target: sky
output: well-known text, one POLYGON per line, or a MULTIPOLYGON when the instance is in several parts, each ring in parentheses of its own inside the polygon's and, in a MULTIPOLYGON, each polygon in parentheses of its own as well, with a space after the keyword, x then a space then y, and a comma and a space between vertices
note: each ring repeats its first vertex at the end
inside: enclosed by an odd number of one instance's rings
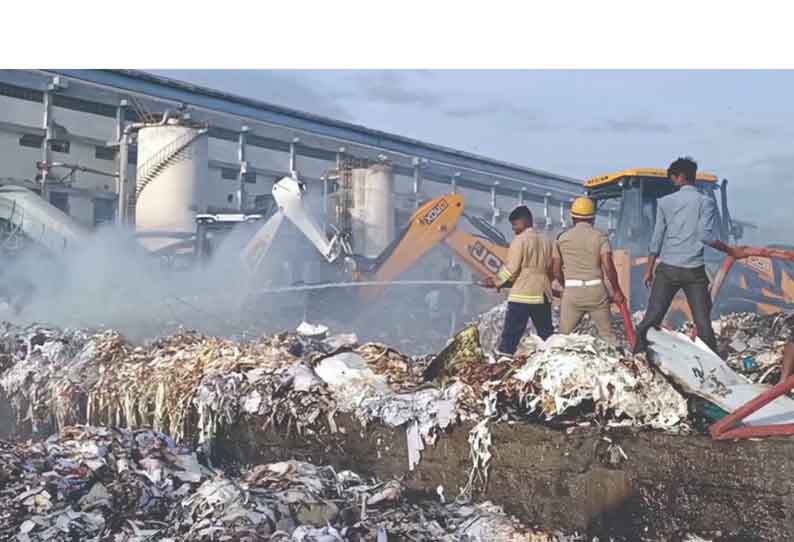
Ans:
POLYGON ((694 71, 521 70, 501 71, 470 70, 396 71, 354 70, 153 70, 161 75, 421 140, 580 179, 631 167, 665 167, 678 156, 689 155, 697 160, 701 169, 729 179, 730 206, 734 217, 758 224, 767 241, 794 244, 794 109, 794 71, 694 71))

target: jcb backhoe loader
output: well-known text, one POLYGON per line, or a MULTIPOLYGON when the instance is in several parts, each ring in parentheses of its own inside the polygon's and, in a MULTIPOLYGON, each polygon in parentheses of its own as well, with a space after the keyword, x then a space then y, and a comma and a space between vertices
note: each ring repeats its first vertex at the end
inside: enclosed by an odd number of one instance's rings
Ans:
MULTIPOLYGON (((616 223, 610 234, 621 286, 633 311, 644 309, 648 299, 648 291, 642 280, 650 238, 654 227, 658 199, 675 191, 673 183, 668 179, 666 170, 655 168, 625 170, 591 178, 584 184, 588 194, 599 206, 610 199, 620 202, 616 223)), ((721 287, 719 298, 715 300, 714 314, 741 311, 757 312, 765 314, 794 309, 794 262, 766 257, 752 257, 738 262, 721 287)), ((720 214, 716 226, 718 237, 725 242, 738 242, 741 237, 741 228, 732 221, 728 206, 727 181, 719 182, 717 176, 709 173, 697 173, 696 188, 708 197, 716 199, 719 195, 718 207, 720 214)), ((713 283, 724 260, 724 254, 706 246, 706 266, 713 283)), ((684 317, 692 316, 682 295, 675 300, 671 313, 674 319, 684 317)))
MULTIPOLYGON (((472 269, 484 277, 495 276, 506 258, 509 243, 501 233, 479 217, 468 216, 464 212, 464 197, 459 194, 444 195, 427 202, 414 213, 400 235, 375 259, 368 259, 352 253, 350 240, 337 232, 329 239, 304 204, 305 185, 295 178, 286 177, 274 185, 273 196, 278 209, 257 232, 242 251, 242 263, 248 270, 250 276, 255 278, 271 254, 271 250, 278 231, 285 218, 292 222, 317 249, 328 263, 336 264, 342 271, 340 278, 345 281, 388 282, 398 278, 438 244, 445 244, 472 269), (472 234, 458 227, 461 217, 465 217, 479 234, 472 234)), ((383 292, 383 287, 363 286, 352 291, 332 290, 315 295, 316 305, 334 305, 334 312, 339 316, 343 306, 354 312, 370 303, 383 292)))

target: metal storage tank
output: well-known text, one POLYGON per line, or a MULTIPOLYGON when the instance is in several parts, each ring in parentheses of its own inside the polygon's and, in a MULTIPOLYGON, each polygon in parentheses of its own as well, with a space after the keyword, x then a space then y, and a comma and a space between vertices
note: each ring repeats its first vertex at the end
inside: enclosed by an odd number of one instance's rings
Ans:
POLYGON ((150 250, 156 250, 177 243, 188 235, 195 233, 195 215, 203 211, 207 204, 201 200, 208 183, 208 141, 206 128, 188 125, 171 119, 168 123, 142 127, 138 133, 138 155, 136 175, 136 195, 135 218, 136 230, 143 245, 150 250))
POLYGON ((369 258, 375 258, 391 243, 395 236, 394 170, 389 164, 376 164, 366 168, 353 169, 352 176, 353 206, 351 210, 353 237, 353 249, 355 253, 363 255, 369 258))

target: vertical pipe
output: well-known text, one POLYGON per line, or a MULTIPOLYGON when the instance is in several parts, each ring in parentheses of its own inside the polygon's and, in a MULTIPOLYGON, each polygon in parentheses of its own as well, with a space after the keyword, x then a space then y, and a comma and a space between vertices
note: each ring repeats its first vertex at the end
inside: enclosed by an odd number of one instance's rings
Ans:
POLYGON ((125 224, 127 214, 126 203, 128 168, 128 149, 125 144, 123 151, 124 155, 122 157, 122 141, 125 137, 124 130, 126 123, 126 109, 128 105, 127 100, 121 99, 116 109, 115 141, 118 146, 118 150, 115 161, 118 173, 117 182, 117 198, 116 223, 119 227, 125 224), (122 161, 125 162, 122 168, 122 161))
POLYGON ((456 172, 452 175, 451 180, 451 192, 453 193, 457 193, 457 181, 461 174, 459 172, 456 172))
POLYGON ((43 127, 45 131, 45 136, 42 149, 42 160, 45 166, 41 170, 41 195, 44 200, 49 202, 49 197, 47 185, 49 173, 49 166, 51 159, 50 141, 52 137, 52 91, 48 89, 43 95, 43 127))
POLYGON ((119 142, 118 173, 118 189, 117 212, 117 225, 122 227, 128 225, 128 201, 129 197, 128 192, 128 156, 128 136, 122 132, 119 142))
POLYGON ((120 143, 123 136, 123 132, 125 127, 126 121, 126 109, 128 105, 127 99, 122 99, 117 107, 116 112, 116 123, 115 142, 120 143))
POLYGON ((413 183, 414 205, 414 209, 418 209, 420 202, 420 196, 422 179, 421 174, 421 160, 417 157, 413 157, 413 183))
POLYGON ((550 214, 550 194, 547 193, 544 197, 544 219, 545 223, 544 226, 546 230, 551 229, 552 225, 552 220, 550 214))
POLYGON ((296 146, 300 139, 294 137, 290 144, 289 151, 289 169, 290 173, 293 177, 296 176, 297 170, 297 165, 296 146))
POLYGON ((247 135, 249 128, 246 126, 242 126, 238 138, 238 163, 239 167, 238 172, 238 182, 239 186, 238 191, 238 205, 240 213, 244 215, 246 208, 246 202, 247 198, 245 185, 248 171, 248 166, 246 158, 246 145, 247 135))
POLYGON ((491 206, 491 225, 495 226, 498 214, 498 209, 496 203, 496 191, 498 184, 499 186, 499 181, 495 181, 491 188, 490 202, 491 206))
POLYGON ((526 189, 522 187, 519 192, 518 197, 518 206, 523 206, 525 203, 525 191, 526 189))
POLYGON ((565 208, 564 201, 560 200, 560 226, 561 228, 565 228, 566 224, 565 217, 565 208))

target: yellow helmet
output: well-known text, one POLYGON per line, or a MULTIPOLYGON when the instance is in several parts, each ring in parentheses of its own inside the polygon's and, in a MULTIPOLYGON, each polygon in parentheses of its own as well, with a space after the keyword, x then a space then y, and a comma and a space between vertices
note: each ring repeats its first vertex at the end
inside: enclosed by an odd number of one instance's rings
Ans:
POLYGON ((594 217, 595 213, 595 206, 593 200, 587 197, 582 196, 575 199, 571 208, 571 215, 573 218, 584 219, 589 219, 594 217))

